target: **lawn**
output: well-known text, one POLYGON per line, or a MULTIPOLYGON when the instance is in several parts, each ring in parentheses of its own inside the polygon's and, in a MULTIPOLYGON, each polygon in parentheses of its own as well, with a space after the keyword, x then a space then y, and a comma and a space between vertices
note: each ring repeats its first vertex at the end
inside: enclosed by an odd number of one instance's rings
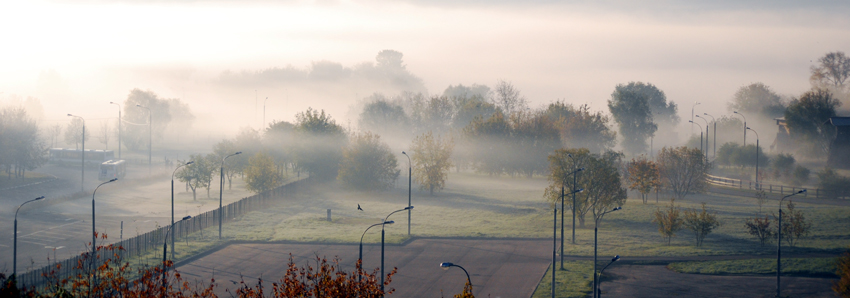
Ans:
MULTIPOLYGON (((776 258, 766 259, 729 260, 717 261, 701 261, 681 262, 669 263, 668 268, 681 273, 707 274, 722 275, 749 274, 755 274, 776 275, 776 258)), ((782 275, 809 276, 818 276, 835 277, 838 258, 790 258, 786 259, 782 259, 782 275)))

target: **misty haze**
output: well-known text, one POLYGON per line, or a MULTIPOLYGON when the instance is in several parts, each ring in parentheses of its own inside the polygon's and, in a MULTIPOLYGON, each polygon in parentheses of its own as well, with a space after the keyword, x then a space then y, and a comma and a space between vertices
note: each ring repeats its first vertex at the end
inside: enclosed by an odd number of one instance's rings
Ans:
POLYGON ((719 1, 701 4, 684 1, 345 1, 62 1, 0 3, 3 46, 0 60, 0 297, 229 297, 717 297, 850 297, 850 17, 850 5, 841 1, 719 1))

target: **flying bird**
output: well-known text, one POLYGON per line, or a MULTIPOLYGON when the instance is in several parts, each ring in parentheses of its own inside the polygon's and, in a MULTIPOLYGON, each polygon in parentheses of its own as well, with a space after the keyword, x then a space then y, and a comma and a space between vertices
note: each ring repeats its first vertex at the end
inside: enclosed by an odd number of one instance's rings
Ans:
POLYGON ((359 204, 357 206, 357 210, 363 211, 363 210, 359 204))

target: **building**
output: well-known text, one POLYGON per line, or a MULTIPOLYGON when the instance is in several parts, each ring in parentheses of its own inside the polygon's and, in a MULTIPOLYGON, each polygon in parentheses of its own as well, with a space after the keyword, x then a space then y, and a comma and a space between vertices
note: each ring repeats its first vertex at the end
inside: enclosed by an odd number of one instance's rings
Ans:
POLYGON ((850 117, 831 117, 827 122, 835 127, 836 134, 830 144, 827 164, 836 168, 850 168, 850 117))

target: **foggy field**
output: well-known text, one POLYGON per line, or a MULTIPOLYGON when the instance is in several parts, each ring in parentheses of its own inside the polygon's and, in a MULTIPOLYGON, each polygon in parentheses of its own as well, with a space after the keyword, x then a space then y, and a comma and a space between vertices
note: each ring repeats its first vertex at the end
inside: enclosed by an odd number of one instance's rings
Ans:
MULTIPOLYGON (((451 173, 445 190, 432 197, 413 189, 412 235, 423 237, 487 237, 548 238, 552 236, 552 210, 542 197, 542 191, 547 182, 544 178, 520 178, 496 177, 467 173, 451 173)), ((314 185, 312 190, 300 193, 298 198, 260 211, 255 211, 224 227, 225 240, 324 242, 357 243, 366 227, 380 221, 382 217, 407 205, 406 187, 385 192, 367 193, 348 190, 335 183, 314 185), (326 211, 332 209, 332 222, 326 221, 326 211), (356 210, 358 203, 365 211, 356 210)), ((652 198, 647 205, 636 198, 630 198, 621 211, 608 214, 601 222, 599 232, 599 254, 605 256, 617 254, 627 256, 775 255, 775 242, 762 246, 744 231, 744 221, 759 211, 755 199, 711 194, 697 194, 688 196, 676 205, 685 208, 698 208, 701 202, 706 202, 709 209, 717 212, 722 225, 709 235, 701 248, 694 247, 694 235, 688 230, 679 230, 669 246, 665 244, 657 230, 657 225, 651 222, 654 210, 669 203, 663 196, 657 205, 652 198)), ((783 249, 790 254, 821 253, 837 253, 850 245, 850 237, 845 230, 836 228, 850 224, 846 214, 850 213, 850 208, 825 205, 798 203, 798 207, 812 222, 811 233, 793 248, 787 246, 783 249)), ((571 216, 569 210, 566 215, 566 255, 593 255, 593 223, 589 216, 585 227, 576 229, 576 245, 569 245, 571 216)), ((399 212, 390 217, 397 223, 387 226, 386 242, 399 243, 406 239, 407 213, 399 212)), ((373 228, 364 238, 364 243, 380 243, 380 232, 373 228)), ((763 208, 762 213, 770 214, 776 210, 776 201, 770 200, 763 208)))

